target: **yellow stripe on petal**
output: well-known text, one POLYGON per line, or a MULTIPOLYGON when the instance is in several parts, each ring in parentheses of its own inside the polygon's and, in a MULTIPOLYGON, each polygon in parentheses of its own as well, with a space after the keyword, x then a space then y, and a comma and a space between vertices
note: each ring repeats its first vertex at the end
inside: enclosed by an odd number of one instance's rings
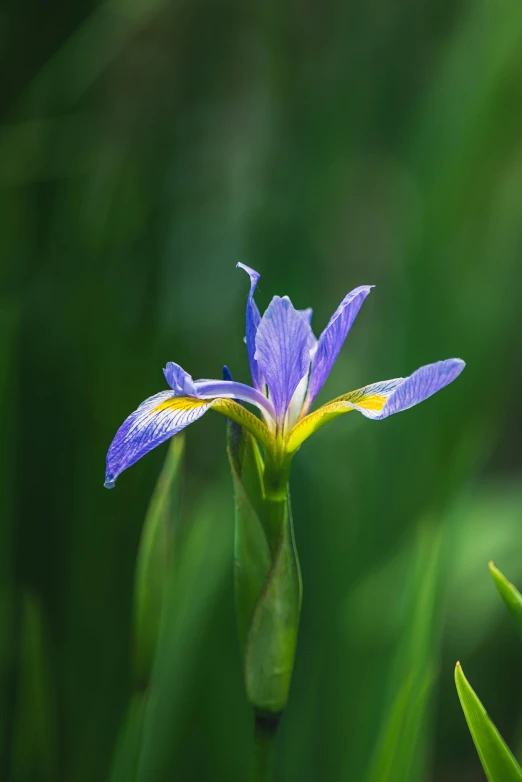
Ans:
POLYGON ((151 412, 155 413, 164 410, 172 410, 187 411, 199 408, 206 405, 209 406, 209 400, 202 400, 192 397, 173 397, 158 404, 151 412))
POLYGON ((229 398, 199 399, 192 397, 173 397, 158 404, 152 412, 159 412, 163 410, 175 410, 186 411, 204 406, 209 406, 214 410, 228 417, 247 429, 264 447, 270 448, 273 444, 273 438, 266 424, 249 411, 245 407, 234 400, 229 398))
POLYGON ((269 449, 273 448, 274 442, 274 438, 265 423, 258 418, 235 400, 227 398, 216 398, 212 403, 212 409, 226 416, 242 426, 254 436, 265 448, 269 449))
POLYGON ((362 396, 358 398, 354 397, 346 400, 352 402, 350 403, 355 404, 360 408, 380 412, 383 408, 386 401, 387 397, 379 395, 370 395, 366 397, 362 396))
POLYGON ((309 436, 324 425, 338 416, 354 409, 350 404, 344 401, 334 400, 308 415, 296 424, 289 433, 286 445, 286 450, 290 453, 294 453, 309 436))
POLYGON ((318 429, 335 418, 354 409, 361 412, 365 409, 370 414, 366 416, 372 418, 374 413, 378 414, 382 411, 390 394, 402 379, 396 379, 370 385, 341 396, 326 404, 297 423, 290 432, 286 444, 286 448, 289 453, 295 452, 306 439, 318 429))

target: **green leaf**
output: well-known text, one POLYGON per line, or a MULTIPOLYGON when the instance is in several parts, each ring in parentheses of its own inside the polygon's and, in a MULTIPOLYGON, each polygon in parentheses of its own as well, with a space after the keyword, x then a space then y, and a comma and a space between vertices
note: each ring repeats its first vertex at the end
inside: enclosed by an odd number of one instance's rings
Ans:
POLYGON ((504 575, 496 568, 493 562, 489 562, 489 568, 495 584, 498 590, 513 618, 518 631, 522 636, 522 596, 512 583, 508 582, 504 575))
POLYGON ((433 681, 433 673, 430 668, 421 682, 414 671, 403 683, 386 715, 384 726, 372 762, 372 766, 368 778, 369 782, 389 782, 395 779, 405 780, 410 779, 421 731, 423 727, 423 718, 433 681))
MULTIPOLYGON (((392 674, 390 703, 383 709, 384 717, 379 737, 372 752, 370 768, 366 778, 367 782, 409 782, 419 779, 425 759, 424 755, 428 723, 427 710, 432 689, 438 646, 438 618, 440 614, 437 601, 443 551, 443 533, 432 524, 426 523, 420 526, 415 545, 406 562, 401 561, 401 569, 406 567, 407 575, 404 585, 404 613, 401 625, 401 642, 398 646, 392 674)), ((379 586, 379 593, 383 595, 383 585, 379 586)))
POLYGON ((143 692, 137 692, 132 697, 124 724, 117 742, 109 782, 134 782, 137 772, 141 742, 142 731, 147 695, 143 692))
POLYGON ((251 435, 243 431, 240 435, 242 453, 240 459, 229 444, 229 454, 234 486, 235 508, 234 571, 236 610, 240 646, 243 655, 249 630, 257 601, 262 591, 271 567, 271 554, 265 531, 258 512, 263 503, 261 479, 256 455, 257 445, 251 435), (247 491, 245 484, 249 486, 250 491, 247 491))
POLYGON ((487 714, 482 704, 466 679, 459 662, 456 664, 455 677, 457 690, 466 719, 469 728, 483 767, 489 782, 522 782, 522 770, 487 714))
POLYGON ((22 779, 37 778, 43 782, 51 782, 57 778, 57 718, 54 688, 51 675, 49 650, 43 613, 40 604, 34 596, 27 593, 23 595, 20 658, 19 686, 14 743, 14 762, 13 779, 22 779))
POLYGON ((235 505, 235 581, 236 612, 243 663, 247 699, 257 711, 279 713, 286 706, 294 662, 301 604, 302 585, 294 538, 290 504, 288 493, 282 501, 273 501, 266 498, 264 487, 264 467, 257 444, 250 434, 234 423, 229 423, 227 432, 228 450, 234 485, 235 505))
POLYGON ((135 648, 134 671, 138 686, 143 687, 147 685, 156 646, 168 571, 172 566, 172 552, 180 490, 180 469, 184 447, 183 434, 172 438, 162 471, 159 477, 147 511, 138 552, 135 582, 135 648))
POLYGON ((163 603, 158 644, 152 670, 144 717, 137 777, 138 782, 163 782, 177 777, 172 765, 176 752, 176 742, 182 740, 181 730, 187 715, 193 707, 194 688, 198 677, 197 666, 203 654, 207 656, 210 650, 205 646, 208 630, 215 618, 216 607, 229 585, 232 556, 231 535, 229 491, 222 493, 214 487, 206 489, 190 523, 185 526, 179 540, 179 553, 176 557, 177 564, 168 574, 167 587, 163 603))
POLYGON ((280 712, 286 707, 294 662, 300 616, 302 588, 300 572, 293 532, 290 502, 289 496, 285 503, 279 503, 283 516, 282 532, 266 582, 259 596, 248 632, 244 662, 246 692, 249 701, 258 711, 276 713, 280 712))

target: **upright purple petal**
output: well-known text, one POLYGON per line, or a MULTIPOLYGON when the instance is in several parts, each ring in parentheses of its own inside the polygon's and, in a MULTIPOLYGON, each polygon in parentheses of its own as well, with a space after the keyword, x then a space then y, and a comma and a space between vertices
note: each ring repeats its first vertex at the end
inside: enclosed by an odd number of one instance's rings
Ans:
POLYGON ((360 286, 349 293, 343 300, 331 318, 327 326, 319 338, 315 355, 313 359, 307 398, 307 407, 309 407, 321 389, 335 362, 350 329, 366 297, 373 286, 360 286))
POLYGON ((254 294, 260 275, 256 271, 241 263, 237 263, 237 267, 243 269, 249 275, 251 284, 246 307, 246 342, 251 374, 254 387, 259 390, 263 390, 264 383, 262 378, 255 358, 256 344, 255 345, 256 334, 261 318, 258 308, 254 300, 254 294))
POLYGON ((168 362, 164 370, 165 378, 167 382, 178 396, 192 396, 197 397, 197 391, 192 377, 176 363, 172 362, 168 362))
POLYGON ((449 359, 424 366, 416 370, 410 377, 375 383, 339 398, 346 401, 350 407, 357 410, 367 417, 373 420, 381 420, 391 415, 407 409, 423 401, 449 384, 458 377, 465 367, 465 362, 460 359, 449 359))
POLYGON ((146 400, 126 419, 117 432, 107 454, 105 484, 106 488, 112 488, 119 474, 137 461, 148 452, 198 419, 211 407, 212 402, 186 397, 176 396, 171 390, 161 392, 146 400))
POLYGON ((263 316, 257 330, 255 358, 261 373, 267 383, 278 421, 282 421, 294 393, 300 381, 308 372, 310 364, 310 352, 315 342, 315 338, 308 322, 293 306, 289 298, 275 296, 263 316))
POLYGON ((307 322, 311 325, 311 322, 313 314, 313 309, 310 307, 307 308, 298 310, 302 317, 304 317, 307 322))

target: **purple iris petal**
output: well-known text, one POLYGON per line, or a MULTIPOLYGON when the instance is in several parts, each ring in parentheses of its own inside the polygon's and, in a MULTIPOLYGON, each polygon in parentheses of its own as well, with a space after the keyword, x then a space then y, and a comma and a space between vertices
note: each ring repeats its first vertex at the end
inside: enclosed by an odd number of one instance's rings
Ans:
POLYGON ((312 363, 307 400, 307 406, 309 407, 321 389, 335 362, 350 329, 366 297, 373 286, 361 286, 348 293, 333 315, 319 338, 316 352, 312 363))
POLYGON ((316 341, 308 321, 293 306, 289 298, 275 296, 263 316, 257 330, 255 359, 257 360, 259 369, 267 384, 275 409, 277 418, 280 422, 285 414, 291 399, 301 379, 307 374, 310 363, 310 351, 316 341))
POLYGON ((302 317, 304 317, 307 322, 311 325, 311 322, 313 313, 313 309, 310 307, 304 309, 298 310, 302 317))
POLYGON ((460 359, 449 359, 424 366, 415 371, 412 375, 406 378, 374 384, 366 388, 364 396, 361 400, 361 404, 354 403, 353 407, 367 417, 376 420, 381 420, 393 414, 407 409, 423 401, 455 380, 465 368, 465 362, 460 359), (364 397, 369 397, 376 395, 387 396, 386 402, 380 411, 364 408, 364 397))
POLYGON ((158 393, 143 402, 124 422, 117 432, 107 454, 105 484, 106 488, 112 488, 119 474, 137 461, 148 452, 198 419, 211 407, 211 401, 207 404, 198 400, 177 397, 171 390, 158 393))
POLYGON ((168 362, 164 370, 165 378, 167 382, 178 396, 197 396, 197 392, 192 377, 176 363, 172 362, 168 362))
POLYGON ((255 345, 256 334, 261 318, 258 308, 254 300, 254 294, 260 275, 254 270, 242 263, 238 263, 237 267, 243 269, 250 276, 251 286, 247 301, 246 314, 246 343, 252 379, 254 387, 259 390, 263 390, 264 382, 261 376, 255 356, 256 344, 255 345))
POLYGON ((233 381, 225 380, 199 380, 195 382, 196 394, 200 399, 221 397, 244 401, 254 405, 264 412, 268 414, 271 419, 275 419, 275 413, 274 406, 271 401, 266 396, 256 389, 245 384, 233 381))

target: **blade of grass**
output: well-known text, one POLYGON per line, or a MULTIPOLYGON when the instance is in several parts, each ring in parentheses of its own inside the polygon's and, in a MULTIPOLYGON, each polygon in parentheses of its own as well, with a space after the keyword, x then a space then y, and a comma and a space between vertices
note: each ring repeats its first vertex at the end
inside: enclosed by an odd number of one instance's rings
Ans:
POLYGON ((423 760, 422 749, 424 745, 425 715, 434 678, 435 661, 437 652, 435 615, 439 581, 443 534, 434 528, 422 526, 420 530, 413 555, 413 565, 408 592, 411 607, 408 613, 411 618, 404 640, 398 647, 393 681, 391 702, 385 714, 380 736, 373 754, 367 782, 392 782, 399 779, 403 782, 417 779, 416 773, 423 760))
POLYGON ((522 770, 487 714, 482 704, 464 675, 461 665, 457 663, 455 671, 455 679, 457 690, 467 723, 483 767, 489 782, 522 782, 522 770))
POLYGON ((522 596, 512 583, 508 582, 504 575, 496 568, 493 562, 489 562, 489 569, 497 589, 504 601, 515 623, 515 625, 519 633, 522 634, 522 596))
POLYGON ((228 494, 226 502, 217 490, 210 490, 188 528, 180 549, 178 566, 171 570, 163 607, 159 640, 151 676, 149 695, 145 711, 142 742, 137 777, 138 782, 161 782, 172 779, 174 771, 172 765, 183 724, 183 715, 188 706, 187 701, 189 688, 195 686, 197 660, 208 628, 213 617, 216 603, 226 583, 231 579, 233 533, 226 521, 233 519, 228 494))
POLYGON ((151 499, 145 520, 137 557, 135 584, 135 675, 138 686, 145 687, 148 681, 156 646, 162 607, 169 570, 173 567, 173 547, 176 523, 179 512, 180 488, 180 470, 184 448, 184 438, 182 434, 172 438, 166 458, 151 499))
POLYGON ((163 467, 155 487, 146 515, 137 556, 135 583, 134 652, 134 684, 130 702, 115 750, 110 778, 111 782, 132 782, 136 775, 150 675, 158 640, 161 615, 169 574, 173 567, 174 547, 180 500, 181 467, 184 450, 184 435, 172 438, 163 467))
POLYGON ((20 680, 19 684, 14 745, 13 779, 29 779, 36 775, 43 782, 53 782, 57 777, 57 734, 56 709, 49 665, 49 654, 42 610, 37 600, 29 594, 25 594, 23 599, 20 653, 20 680))

